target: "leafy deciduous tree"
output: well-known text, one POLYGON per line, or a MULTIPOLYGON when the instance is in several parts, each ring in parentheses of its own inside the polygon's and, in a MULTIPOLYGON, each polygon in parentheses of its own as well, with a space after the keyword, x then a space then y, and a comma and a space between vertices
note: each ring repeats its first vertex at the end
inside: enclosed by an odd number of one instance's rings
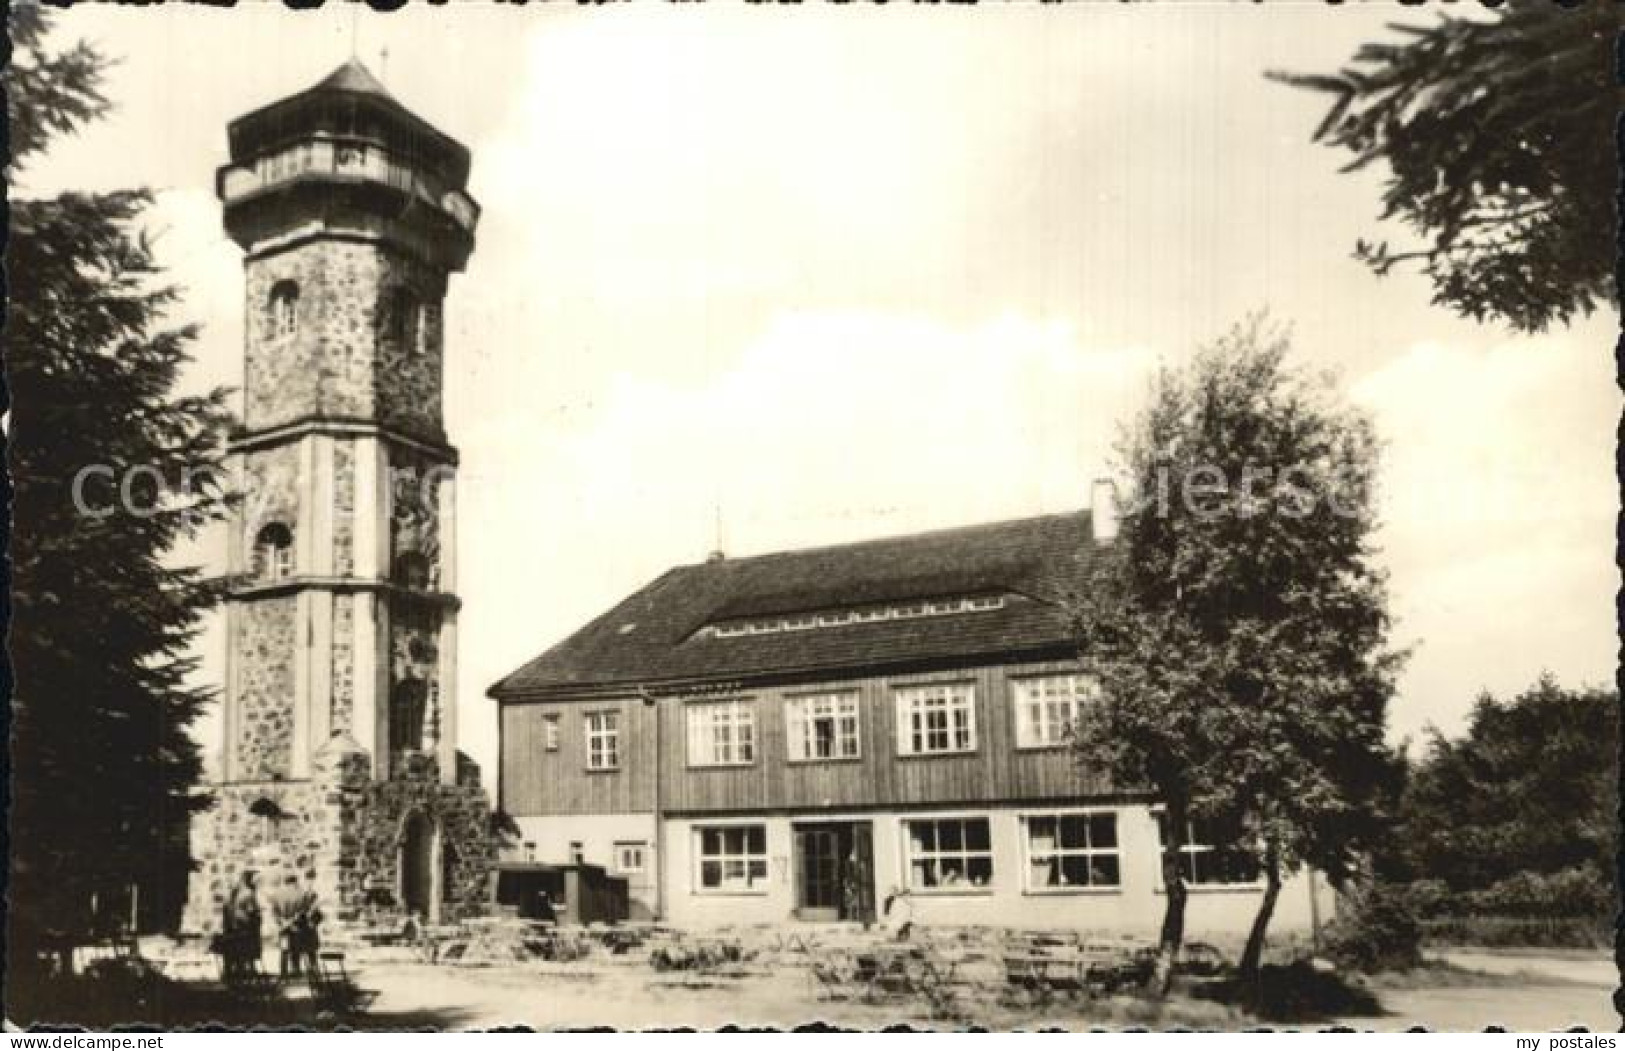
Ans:
POLYGON ((1328 383, 1287 366, 1287 335, 1262 318, 1252 318, 1198 354, 1186 370, 1159 374, 1147 409, 1126 431, 1119 450, 1127 487, 1119 538, 1096 564, 1097 579, 1078 603, 1083 660, 1101 681, 1103 701, 1088 711, 1077 733, 1081 760, 1106 766, 1122 784, 1147 787, 1166 811, 1163 871, 1167 900, 1154 983, 1166 991, 1183 937, 1186 891, 1179 864, 1188 818, 1230 829, 1238 842, 1262 844, 1267 891, 1248 954, 1255 967, 1283 869, 1307 862, 1340 876, 1356 851, 1374 836, 1395 767, 1382 739, 1396 655, 1386 649, 1387 618, 1384 576, 1371 564, 1371 489, 1376 466, 1376 442, 1366 418, 1337 402, 1328 383))
POLYGON ((1549 875, 1580 869, 1610 881, 1615 871, 1619 694, 1601 689, 1568 690, 1546 675, 1536 685, 1507 702, 1486 694, 1476 702, 1465 737, 1451 741, 1435 731, 1405 790, 1401 853, 1411 878, 1439 880, 1455 892, 1480 891, 1525 874, 1549 875))

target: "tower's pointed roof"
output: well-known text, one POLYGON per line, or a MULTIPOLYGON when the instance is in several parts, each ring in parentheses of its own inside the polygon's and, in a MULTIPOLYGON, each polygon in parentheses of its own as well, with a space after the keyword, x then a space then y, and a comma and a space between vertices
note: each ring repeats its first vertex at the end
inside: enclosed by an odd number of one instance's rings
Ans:
POLYGON ((310 88, 268 104, 232 121, 228 130, 232 155, 235 161, 275 143, 320 127, 330 130, 389 134, 389 128, 413 141, 413 150, 441 157, 453 184, 461 185, 467 178, 469 161, 467 149, 408 109, 357 58, 351 57, 310 88))
POLYGON ((364 94, 395 101, 392 95, 358 59, 352 57, 315 85, 314 91, 343 91, 360 94, 364 94))

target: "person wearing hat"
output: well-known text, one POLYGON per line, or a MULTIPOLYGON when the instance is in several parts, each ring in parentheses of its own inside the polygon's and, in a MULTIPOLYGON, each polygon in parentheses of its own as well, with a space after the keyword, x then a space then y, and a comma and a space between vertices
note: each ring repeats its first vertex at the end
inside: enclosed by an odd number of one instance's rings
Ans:
POLYGON ((244 869, 225 902, 222 927, 225 968, 227 980, 245 977, 252 972, 261 951, 261 911, 257 888, 258 875, 256 869, 249 867, 244 869))
POLYGON ((281 955, 280 974, 285 978, 315 973, 319 942, 319 929, 322 919, 318 898, 312 889, 302 889, 298 875, 289 874, 272 901, 273 916, 277 925, 281 955))
POLYGON ((279 951, 279 973, 282 978, 295 977, 299 972, 299 947, 297 930, 301 918, 302 896, 297 875, 290 873, 285 877, 284 884, 273 892, 270 902, 273 920, 276 926, 279 951))

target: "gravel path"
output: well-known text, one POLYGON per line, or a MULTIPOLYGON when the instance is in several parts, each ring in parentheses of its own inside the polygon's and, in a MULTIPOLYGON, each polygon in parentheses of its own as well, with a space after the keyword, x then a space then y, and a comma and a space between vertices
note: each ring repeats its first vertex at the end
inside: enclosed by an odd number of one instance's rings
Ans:
MULTIPOLYGON (((610 965, 542 964, 486 968, 377 963, 364 968, 359 980, 380 994, 362 1029, 467 1029, 522 1025, 538 1029, 612 1026, 624 1030, 685 1027, 714 1029, 729 1025, 787 1028, 821 1021, 848 1028, 872 1030, 903 1022, 918 1028, 956 1028, 963 1023, 931 1018, 923 1002, 899 999, 878 1003, 821 1000, 803 967, 743 967, 731 975, 704 976, 688 972, 657 973, 640 963, 625 961, 610 965)), ((1457 976, 1453 984, 1381 991, 1386 1017, 1348 1019, 1335 1023, 1359 1030, 1394 1031, 1420 1025, 1436 1031, 1479 1031, 1492 1024, 1516 1031, 1552 1031, 1580 1025, 1597 1032, 1619 1028, 1610 1002, 1614 986, 1612 962, 1596 957, 1454 951, 1440 955, 1456 966, 1498 975, 1492 984, 1477 986, 1457 976)), ((990 1028, 1057 1026, 1068 1029, 1135 1024, 1159 1027, 1156 1018, 1093 1018, 1061 1002, 1050 1009, 1016 1009, 987 996, 969 1003, 969 1021, 990 1028)), ((1191 1008, 1204 1013, 1160 1023, 1222 1029, 1241 1028, 1247 1020, 1213 1004, 1191 1008)))
POLYGON ((1619 980, 1613 962, 1602 954, 1511 952, 1488 950, 1447 950, 1432 954, 1457 967, 1521 979, 1521 984, 1461 985, 1384 991, 1380 997, 1388 1016, 1380 1019, 1349 1019, 1340 1023, 1358 1030, 1393 1031, 1420 1025, 1435 1031, 1481 1031, 1491 1025, 1518 1032, 1556 1031, 1579 1026, 1594 1032, 1615 1032, 1621 1023, 1612 1005, 1612 994, 1619 980))

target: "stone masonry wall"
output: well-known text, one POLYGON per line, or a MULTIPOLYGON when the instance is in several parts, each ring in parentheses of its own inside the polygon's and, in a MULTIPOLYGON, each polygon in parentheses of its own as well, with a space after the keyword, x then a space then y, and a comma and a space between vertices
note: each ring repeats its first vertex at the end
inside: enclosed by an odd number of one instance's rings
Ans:
POLYGON ((245 425, 258 430, 310 416, 369 418, 427 437, 438 438, 443 434, 441 415, 442 336, 441 306, 446 284, 445 275, 402 251, 377 245, 320 239, 248 262, 246 277, 245 425), (383 332, 384 305, 396 288, 407 288, 423 307, 418 323, 423 335, 410 346, 398 346, 383 332), (272 321, 272 289, 285 280, 298 285, 297 331, 279 336, 272 321))
POLYGON ((334 576, 349 577, 354 573, 355 505, 355 460, 355 446, 348 441, 340 440, 333 447, 333 548, 334 576))
MULTIPOLYGON (((405 340, 392 339, 387 325, 379 326, 374 371, 378 418, 383 424, 414 434, 440 435, 441 431, 443 358, 443 300, 446 289, 446 276, 403 253, 389 252, 376 287, 380 306, 401 290, 408 292, 419 309, 405 340)), ((374 309, 380 319, 384 309, 374 309)))
POLYGON ((393 567, 402 555, 413 554, 421 557, 425 564, 428 588, 438 589, 440 576, 440 481, 451 468, 439 462, 406 449, 391 448, 389 470, 392 489, 389 526, 390 563, 393 567))
POLYGON ((400 858, 403 832, 409 815, 422 814, 438 832, 441 844, 442 920, 450 921, 483 914, 489 899, 489 880, 496 856, 490 829, 490 808, 475 765, 460 755, 457 785, 442 786, 433 756, 417 755, 389 781, 373 782, 369 756, 351 738, 336 736, 313 757, 312 779, 305 781, 214 786, 215 806, 193 818, 192 850, 200 868, 192 877, 183 930, 218 931, 225 896, 250 864, 260 871, 260 891, 266 897, 291 873, 316 892, 329 919, 336 924, 399 919, 400 858), (253 808, 267 803, 280 817, 256 816, 253 808))
POLYGON ((359 806, 355 828, 359 836, 359 869, 368 874, 376 897, 385 899, 384 908, 401 908, 398 898, 401 840, 408 816, 421 812, 439 832, 441 847, 442 922, 482 914, 489 899, 489 876, 496 859, 490 828, 489 802, 477 779, 450 786, 440 784, 438 768, 433 756, 418 754, 411 756, 394 778, 367 786, 359 806))
POLYGON ((181 926, 188 931, 219 931, 224 900, 247 866, 259 870, 259 889, 266 898, 291 873, 317 892, 324 902, 337 901, 339 807, 329 804, 317 783, 305 781, 215 786, 215 806, 192 819, 192 851, 199 869, 191 875, 188 903, 181 926), (274 808, 275 817, 253 812, 257 804, 262 811, 274 808))
MULTIPOLYGON (((243 551, 248 557, 260 529, 271 523, 282 523, 297 535, 300 525, 301 494, 303 487, 300 472, 299 445, 285 444, 253 451, 243 456, 244 500, 237 520, 239 528, 243 530, 243 551)), ((245 565, 237 568, 246 572, 251 566, 245 565)))
POLYGON ((231 641, 236 657, 238 723, 235 742, 238 777, 247 781, 289 776, 293 743, 294 654, 296 645, 296 598, 284 595, 239 602, 236 617, 236 638, 231 641))
POLYGON ((355 633, 355 613, 356 595, 341 592, 334 597, 332 653, 330 729, 333 734, 353 734, 355 633))
MULTIPOLYGON (((438 608, 409 600, 401 600, 392 604, 389 630, 390 638, 389 702, 392 707, 408 698, 409 693, 401 690, 402 685, 414 681, 422 683, 422 735, 417 743, 391 741, 392 748, 419 748, 432 751, 437 740, 442 717, 439 708, 441 700, 439 645, 441 613, 438 608)), ((392 724, 396 715, 391 711, 392 724)))

